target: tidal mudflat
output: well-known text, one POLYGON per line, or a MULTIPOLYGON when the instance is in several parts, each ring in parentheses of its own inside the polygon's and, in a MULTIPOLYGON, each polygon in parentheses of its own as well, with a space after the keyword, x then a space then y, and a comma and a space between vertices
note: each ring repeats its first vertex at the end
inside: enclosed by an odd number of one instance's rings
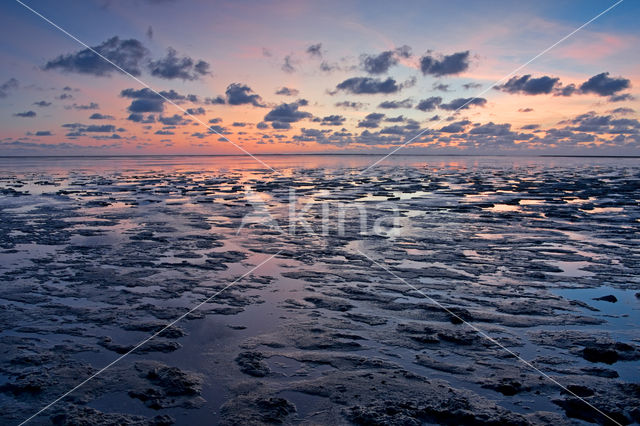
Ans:
POLYGON ((634 159, 493 158, 398 157, 360 174, 375 157, 264 157, 277 173, 243 157, 162 157, 83 159, 1 159, 0 173, 0 423, 17 425, 158 331, 162 332, 31 420, 35 424, 403 424, 628 424, 640 421, 640 164, 634 159), (211 299, 170 328, 163 327, 207 299, 211 299))

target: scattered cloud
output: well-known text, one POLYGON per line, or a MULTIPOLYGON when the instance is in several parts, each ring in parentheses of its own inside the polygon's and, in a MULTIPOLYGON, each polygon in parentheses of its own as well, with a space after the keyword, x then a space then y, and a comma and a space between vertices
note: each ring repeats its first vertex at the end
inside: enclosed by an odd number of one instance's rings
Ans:
POLYGON ((407 58, 411 56, 411 50, 409 46, 403 46, 394 50, 384 51, 377 55, 371 55, 365 54, 361 55, 361 66, 367 73, 377 75, 387 73, 391 67, 397 65, 399 58, 407 58))
POLYGON ((316 43, 318 44, 313 44, 307 47, 306 51, 310 56, 315 57, 322 58, 322 50, 321 52, 322 44, 320 43, 316 43))
POLYGON ((285 87, 282 87, 275 92, 276 95, 291 96, 296 96, 300 93, 297 89, 285 87))
POLYGON ((614 95, 618 92, 631 87, 630 80, 621 77, 615 78, 609 77, 609 72, 604 72, 592 77, 580 85, 580 90, 584 93, 594 93, 600 96, 610 96, 614 95))
POLYGON ((227 102, 231 105, 236 105, 251 104, 258 107, 264 107, 261 97, 253 92, 249 86, 239 83, 233 83, 228 86, 226 90, 227 102))
POLYGON ((167 51, 167 56, 161 59, 154 61, 150 61, 148 65, 148 69, 153 76, 165 79, 171 79, 194 80, 206 75, 211 74, 210 69, 210 64, 203 60, 195 60, 187 56, 179 57, 175 49, 169 48, 167 51))
POLYGON ((51 104, 53 103, 42 100, 41 101, 35 102, 32 104, 39 107, 47 107, 53 105, 51 104))
POLYGON ((105 115, 100 113, 94 113, 88 118, 91 119, 97 120, 110 119, 114 119, 114 117, 109 115, 105 115))
POLYGON ((457 98, 445 104, 440 104, 439 108, 446 110, 454 111, 463 109, 467 109, 473 106, 477 106, 484 107, 488 101, 484 98, 457 98))
POLYGON ((414 107, 413 106, 413 101, 409 98, 399 101, 385 101, 383 102, 378 105, 379 108, 387 109, 410 108, 414 107))
POLYGON ((393 93, 398 92, 401 88, 394 79, 389 77, 385 80, 367 77, 354 77, 345 80, 336 86, 336 90, 342 90, 349 93, 356 94, 366 94, 389 93, 393 93))
MULTIPOLYGON (((127 72, 138 77, 141 73, 141 64, 143 60, 147 55, 148 51, 141 42, 135 39, 121 40, 119 37, 115 36, 98 45, 91 48, 127 72)), ((43 66, 43 70, 59 70, 65 72, 70 72, 100 76, 108 76, 114 72, 120 72, 117 68, 89 49, 84 49, 75 53, 63 55, 49 61, 43 66)))
POLYGON ((420 59, 420 69, 424 75, 433 75, 437 77, 448 75, 453 75, 458 74, 467 70, 470 64, 469 59, 469 50, 448 55, 434 55, 429 52, 420 59))
POLYGON ((16 113, 13 115, 17 117, 28 118, 32 118, 36 116, 36 112, 29 110, 30 111, 16 113))
POLYGON ((515 76, 509 79, 505 84, 496 86, 493 89, 511 93, 521 93, 529 95, 547 94, 551 93, 558 84, 560 78, 553 78, 548 76, 544 76, 537 78, 532 78, 530 74, 519 77, 515 76))
POLYGON ((427 112, 428 111, 432 111, 438 107, 442 102, 442 98, 438 96, 434 96, 436 97, 430 97, 426 99, 421 100, 416 107, 419 110, 427 112))

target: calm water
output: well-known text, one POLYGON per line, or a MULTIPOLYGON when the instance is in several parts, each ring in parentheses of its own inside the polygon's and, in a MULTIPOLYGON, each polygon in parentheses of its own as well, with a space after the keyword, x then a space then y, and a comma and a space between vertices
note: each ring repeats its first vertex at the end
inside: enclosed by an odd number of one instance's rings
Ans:
MULTIPOLYGON (((148 157, 0 158, 0 337, 3 349, 0 361, 0 405, 4 424, 17 424, 176 318, 208 299, 200 308, 38 417, 37 421, 144 422, 158 415, 169 415, 179 424, 241 423, 274 421, 342 424, 357 421, 358 406, 383 414, 389 406, 421 421, 466 421, 454 412, 460 400, 479 418, 505 422, 504 412, 533 423, 546 423, 542 411, 553 413, 556 423, 568 422, 576 414, 565 406, 570 397, 540 373, 548 374, 564 386, 573 386, 608 413, 631 419, 637 400, 630 386, 639 381, 640 261, 640 159, 625 158, 439 157, 395 156, 361 175, 379 156, 261 156, 274 172, 248 157, 148 157), (478 329, 536 366, 533 371, 478 334, 478 329), (405 405, 423 395, 419 411, 405 405), (593 299, 615 295, 613 301, 593 299), (442 395, 453 399, 435 403, 442 395)), ((587 419, 599 419, 587 410, 587 419)))

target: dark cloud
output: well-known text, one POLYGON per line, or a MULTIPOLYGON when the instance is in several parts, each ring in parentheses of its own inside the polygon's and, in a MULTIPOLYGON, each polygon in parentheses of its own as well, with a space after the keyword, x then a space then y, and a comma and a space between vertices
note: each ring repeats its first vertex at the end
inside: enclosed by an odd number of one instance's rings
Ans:
POLYGON ((389 93, 393 93, 398 92, 401 88, 394 79, 390 78, 383 80, 375 78, 365 77, 354 77, 345 80, 336 86, 336 90, 342 90, 354 94, 366 94, 389 93))
POLYGON ((175 132, 168 130, 158 130, 154 133, 157 135, 174 135, 175 133, 175 132))
POLYGON ((204 103, 210 105, 226 104, 226 100, 221 96, 217 96, 214 98, 209 97, 205 98, 204 103))
POLYGON ((298 110, 299 106, 297 103, 283 103, 274 108, 265 115, 264 121, 269 122, 290 123, 299 121, 305 118, 311 117, 310 113, 298 110))
POLYGON ((36 112, 29 110, 29 111, 17 113, 14 114, 14 116, 19 117, 27 118, 31 118, 36 116, 36 112))
POLYGON ((384 121, 389 122, 402 122, 406 121, 405 117, 401 115, 394 117, 388 117, 384 119, 384 121))
POLYGON ((73 96, 69 94, 65 93, 64 93, 60 95, 56 98, 60 100, 73 99, 73 96))
MULTIPOLYGON (((147 50, 141 42, 134 39, 120 40, 116 35, 101 44, 91 48, 130 74, 137 76, 141 74, 140 64, 147 54, 147 50)), ((73 72, 98 76, 109 76, 113 71, 120 71, 88 48, 72 54, 61 55, 54 59, 49 61, 44 65, 43 69, 48 70, 56 69, 66 72, 73 72)))
POLYGON ((554 95, 557 96, 571 96, 576 93, 579 93, 579 89, 574 85, 576 84, 571 84, 564 86, 562 84, 558 84, 558 86, 556 87, 554 95))
POLYGON ((18 88, 19 84, 18 80, 14 78, 11 78, 1 85, 0 86, 0 98, 4 98, 7 97, 10 92, 18 88))
POLYGON ((196 98, 195 95, 182 95, 172 89, 168 91, 164 91, 156 92, 148 88, 144 88, 137 90, 130 88, 121 91, 120 96, 128 98, 137 99, 161 99, 165 98, 174 101, 193 100, 197 100, 197 96, 196 98))
POLYGON ((51 105, 53 103, 42 100, 43 101, 34 102, 33 105, 35 105, 39 107, 47 107, 51 105))
POLYGON ((461 120, 463 121, 459 121, 451 123, 445 126, 440 129, 440 132, 449 133, 459 133, 464 131, 466 126, 470 124, 471 124, 471 122, 467 120, 461 120))
POLYGON ((326 116, 321 119, 321 125, 334 126, 339 126, 343 124, 346 120, 346 118, 340 115, 328 115, 330 116, 326 116))
POLYGON ((389 68, 397 64, 398 62, 398 58, 395 51, 385 51, 377 55, 367 55, 365 54, 361 56, 361 66, 367 73, 376 75, 381 74, 388 72, 389 68))
POLYGON ((85 127, 78 131, 87 132, 95 132, 102 133, 107 132, 111 133, 116 131, 116 127, 113 125, 108 124, 104 125, 89 125, 85 127))
POLYGON ((91 119, 99 120, 106 119, 114 119, 114 117, 109 115, 105 115, 100 113, 94 113, 88 118, 91 119))
POLYGON ((179 57, 175 49, 169 48, 167 52, 167 56, 156 61, 150 61, 148 65, 149 70, 153 76, 166 79, 195 80, 205 75, 210 74, 210 64, 202 60, 196 61, 187 56, 179 57))
POLYGON ((442 104, 438 107, 445 110, 455 111, 463 109, 467 109, 473 106, 482 106, 480 107, 486 106, 487 100, 483 98, 457 98, 446 104, 442 104))
POLYGON ((188 120, 184 119, 181 115, 175 114, 172 116, 165 117, 161 115, 158 119, 158 121, 167 126, 174 126, 186 124, 190 122, 190 120, 188 120))
POLYGON ((518 112, 524 112, 522 113, 531 112, 535 111, 531 108, 527 108, 529 107, 525 108, 522 108, 518 109, 518 112))
POLYGON ((307 53, 312 56, 315 57, 321 58, 322 57, 322 53, 321 49, 322 47, 321 43, 316 43, 318 44, 313 44, 307 47, 306 52, 307 53))
POLYGON ((271 124, 272 128, 278 130, 283 130, 290 129, 291 127, 290 123, 286 122, 277 121, 273 121, 271 124))
POLYGON ((344 108, 358 110, 363 108, 367 105, 366 104, 359 102, 348 101, 344 101, 335 103, 336 108, 337 107, 344 108))
POLYGON ((528 74, 520 77, 516 76, 509 79, 505 84, 496 86, 495 85, 494 89, 503 91, 509 93, 520 93, 529 95, 548 94, 552 92, 559 82, 559 78, 553 78, 548 76, 544 76, 537 78, 532 78, 530 74, 528 74))
POLYGON ((248 123, 240 122, 233 122, 232 125, 234 127, 243 127, 247 126, 248 123))
POLYGON ((365 116, 364 120, 358 122, 358 127, 371 128, 375 128, 379 127, 380 122, 385 116, 385 114, 379 113, 371 113, 366 116, 365 116))
POLYGON ((209 120, 209 123, 214 124, 216 124, 222 122, 222 119, 217 117, 218 118, 213 118, 209 120))
POLYGON ((227 102, 232 105, 251 104, 258 107, 265 107, 261 102, 262 100, 260 96, 254 93, 252 93, 252 89, 246 85, 238 83, 233 83, 228 86, 226 90, 227 102))
POLYGON ((51 136, 52 134, 52 132, 50 131, 37 131, 35 134, 35 136, 51 136))
POLYGON ((206 110, 202 107, 198 107, 196 108, 188 108, 186 109, 186 113, 192 115, 204 115, 206 114, 206 110))
POLYGON ((590 78, 590 79, 580 85, 580 90, 584 93, 594 93, 600 96, 610 96, 614 95, 618 92, 626 89, 630 87, 630 80, 621 77, 615 78, 609 77, 609 72, 604 72, 590 78))
POLYGON ((259 129, 266 129, 268 128, 268 124, 264 122, 261 122, 257 123, 256 127, 259 129))
POLYGON ((164 108, 164 100, 160 98, 160 99, 134 99, 128 108, 129 112, 135 113, 148 112, 163 112, 164 108))
POLYGON ((282 87, 275 92, 276 95, 293 96, 297 96, 300 92, 296 89, 286 87, 282 87))
POLYGON ((413 104, 412 99, 408 98, 400 101, 385 101, 379 104, 378 107, 380 108, 388 109, 409 108, 413 108, 413 104))
POLYGON ((434 56, 429 53, 420 59, 420 66, 421 70, 424 75, 428 74, 438 76, 457 74, 467 70, 469 67, 469 50, 448 55, 442 55, 434 56))
POLYGON ((438 96, 434 97, 430 97, 426 99, 420 101, 416 107, 416 109, 427 112, 427 111, 431 111, 438 107, 442 102, 442 98, 438 96))
POLYGON ((326 61, 322 61, 320 65, 320 67, 321 71, 328 72, 336 71, 341 69, 340 65, 333 63, 333 64, 326 61))
POLYGON ((139 113, 131 113, 127 119, 131 121, 142 123, 155 123, 155 116, 151 114, 150 114, 145 118, 143 114, 139 113))

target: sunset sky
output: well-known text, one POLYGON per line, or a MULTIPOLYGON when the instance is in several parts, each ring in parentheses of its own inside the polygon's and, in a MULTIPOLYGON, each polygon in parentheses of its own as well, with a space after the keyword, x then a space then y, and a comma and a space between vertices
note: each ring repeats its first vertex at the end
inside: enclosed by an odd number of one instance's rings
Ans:
POLYGON ((640 1, 626 0, 510 77, 504 77, 615 3, 611 0, 514 2, 510 1, 326 1, 320 2, 284 1, 92 0, 21 1, 140 80, 125 74, 16 1, 6 0, 0 6, 0 155, 217 154, 243 154, 239 146, 252 153, 344 152, 385 153, 422 133, 400 153, 449 154, 581 154, 640 155, 640 1))

